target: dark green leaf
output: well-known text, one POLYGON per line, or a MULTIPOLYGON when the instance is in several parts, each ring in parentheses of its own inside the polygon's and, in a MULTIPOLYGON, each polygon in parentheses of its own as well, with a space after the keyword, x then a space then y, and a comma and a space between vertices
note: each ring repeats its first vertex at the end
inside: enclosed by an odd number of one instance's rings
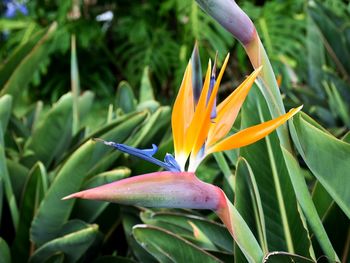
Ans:
POLYGON ((221 261, 193 244, 177 235, 163 229, 157 227, 144 225, 136 225, 133 229, 133 234, 138 243, 159 260, 159 262, 221 262, 221 261))
POLYGON ((300 172, 300 168, 297 162, 293 156, 286 149, 282 148, 285 161, 286 161, 287 167, 290 173, 290 176, 293 186, 296 191, 296 196, 299 202, 299 204, 313 232, 322 248, 324 252, 328 257, 334 261, 339 261, 338 257, 332 246, 332 245, 323 226, 314 204, 312 200, 303 176, 300 172))
POLYGON ((11 259, 10 250, 5 240, 0 237, 0 263, 11 263, 11 259))
MULTIPOLYGON (((120 153, 100 143, 96 143, 90 140, 86 142, 77 149, 65 162, 59 171, 40 206, 32 224, 31 233, 31 239, 39 246, 48 241, 56 237, 57 232, 68 218, 75 200, 62 201, 61 198, 80 190, 83 182, 91 169, 107 154, 113 153, 115 157, 119 157, 120 153)), ((100 136, 106 140, 114 140, 120 142, 125 141, 133 130, 139 126, 144 120, 147 114, 141 113, 121 123, 116 123, 115 127, 111 127, 111 130, 100 136)))
POLYGON ((119 84, 119 85, 117 89, 116 98, 116 107, 120 108, 122 109, 124 113, 129 113, 136 110, 136 101, 132 88, 127 82, 123 81, 119 84))
POLYGON ((44 196, 44 195, 47 190, 47 176, 45 168, 42 163, 38 162, 31 170, 29 173, 28 179, 25 186, 21 205, 20 214, 20 219, 16 235, 11 251, 13 258, 15 262, 23 262, 27 260, 30 252, 30 247, 29 230, 33 219, 39 205, 44 196))
MULTIPOLYGON (((1 95, 6 94, 12 94, 18 97, 18 93, 20 89, 26 86, 32 79, 34 72, 38 69, 38 65, 48 56, 49 50, 47 44, 51 36, 55 31, 57 24, 55 23, 48 28, 43 36, 36 42, 30 43, 30 45, 24 45, 22 50, 19 49, 11 58, 9 62, 1 69, 1 72, 6 71, 5 77, 8 77, 5 79, 1 79, 0 81, 2 89, 0 93, 1 95)), ((35 40, 37 39, 37 36, 34 36, 35 40)))
MULTIPOLYGON (((297 253, 309 257, 311 242, 309 238, 298 209, 296 197, 290 179, 276 132, 259 141, 246 147, 241 148, 241 155, 246 159, 250 166, 255 177, 261 199, 265 219, 266 231, 266 235, 269 251, 288 251, 297 253)), ((255 87, 253 87, 242 109, 242 128, 248 127, 272 119, 265 101, 259 90, 255 87)))
POLYGON ((209 249, 216 250, 223 250, 233 253, 233 240, 226 228, 222 225, 204 218, 197 216, 193 216, 172 212, 153 212, 148 210, 141 213, 141 218, 143 222, 149 225, 157 226, 174 233, 192 242, 201 247, 203 246, 209 249))
POLYGON ((0 98, 0 123, 3 131, 6 131, 12 108, 12 98, 11 96, 7 94, 1 97, 0 98))
POLYGON ((296 145, 299 152, 312 172, 344 212, 350 219, 350 192, 347 187, 348 177, 348 172, 350 169, 350 146, 347 142, 342 141, 319 129, 306 120, 302 115, 299 115, 294 118, 293 125, 291 125, 292 138, 296 145))
POLYGON ((31 263, 44 262, 54 255, 58 253, 64 253, 65 257, 65 262, 76 262, 79 258, 83 256, 84 254, 94 241, 96 239, 98 232, 98 225, 91 225, 84 228, 74 232, 68 233, 49 242, 38 248, 32 256, 29 261, 31 263))
MULTIPOLYGON (((247 161, 243 158, 240 158, 236 166, 236 174, 235 179, 236 183, 235 188, 235 205, 237 209, 249 226, 253 233, 256 233, 256 237, 259 243, 262 248, 264 253, 268 253, 268 247, 266 235, 265 219, 258 187, 255 177, 247 161)), ((237 257, 236 249, 235 252, 235 262, 240 262, 237 257)))
POLYGON ((266 255, 263 262, 270 263, 311 263, 316 261, 303 257, 302 256, 284 252, 270 252, 270 253, 266 255))

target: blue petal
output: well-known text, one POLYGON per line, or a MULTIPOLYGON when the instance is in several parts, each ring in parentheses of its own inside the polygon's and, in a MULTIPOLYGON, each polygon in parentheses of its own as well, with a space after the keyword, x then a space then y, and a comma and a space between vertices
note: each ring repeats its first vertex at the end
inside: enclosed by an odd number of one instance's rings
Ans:
MULTIPOLYGON (((209 89, 207 97, 207 103, 208 103, 214 87, 216 82, 216 68, 217 56, 217 52, 216 54, 212 71, 210 79, 209 89)), ((215 99, 211 113, 211 118, 212 120, 216 118, 217 114, 216 109, 216 97, 215 99)))
POLYGON ((167 153, 164 159, 164 162, 169 165, 169 166, 173 168, 173 169, 169 171, 181 171, 181 169, 179 165, 175 159, 172 154, 167 153))
POLYGON ((165 158, 165 162, 163 162, 153 157, 152 156, 156 153, 158 149, 156 145, 152 144, 152 149, 138 149, 127 145, 104 140, 97 138, 93 140, 98 141, 99 141, 105 144, 106 145, 111 146, 123 152, 140 158, 147 161, 155 164, 169 171, 178 172, 182 171, 173 156, 169 154, 167 154, 165 158), (171 157, 167 156, 170 155, 171 157))

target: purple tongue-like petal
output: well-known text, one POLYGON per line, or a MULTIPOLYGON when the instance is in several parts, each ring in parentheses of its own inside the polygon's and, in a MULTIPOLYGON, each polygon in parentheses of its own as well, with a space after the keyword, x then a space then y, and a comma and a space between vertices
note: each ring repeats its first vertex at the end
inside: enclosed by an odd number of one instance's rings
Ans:
POLYGON ((129 205, 135 205, 147 207, 172 208, 203 209, 207 209, 216 210, 222 207, 221 203, 225 201, 225 197, 221 189, 213 185, 202 182, 196 177, 194 173, 182 172, 158 172, 129 178, 94 188, 76 193, 63 198, 63 199, 80 198, 106 201, 129 205))

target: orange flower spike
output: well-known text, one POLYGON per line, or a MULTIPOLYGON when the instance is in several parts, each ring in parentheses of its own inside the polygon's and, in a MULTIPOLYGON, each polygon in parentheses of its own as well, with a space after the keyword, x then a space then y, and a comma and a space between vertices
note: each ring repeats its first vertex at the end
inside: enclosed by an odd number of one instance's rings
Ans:
POLYGON ((255 142, 263 138, 268 135, 272 132, 278 127, 283 124, 301 110, 302 106, 292 109, 287 113, 279 117, 269 121, 250 127, 238 132, 227 138, 221 141, 212 147, 208 149, 207 154, 222 151, 229 150, 246 146, 255 142))
POLYGON ((187 158, 193 148, 194 140, 194 139, 199 128, 205 113, 207 96, 209 89, 210 82, 211 66, 211 61, 209 61, 205 79, 202 91, 200 97, 196 106, 194 115, 191 123, 186 134, 186 135, 184 150, 185 153, 187 158))
POLYGON ((217 79, 211 94, 207 105, 206 110, 203 116, 202 121, 199 126, 196 126, 197 136, 192 138, 196 141, 195 142, 192 149, 192 153, 195 157, 196 156, 203 145, 207 137, 211 123, 211 119, 210 118, 212 110, 221 81, 228 62, 229 57, 229 53, 225 59, 217 79))
POLYGON ((187 66, 182 83, 179 90, 178 94, 173 107, 172 116, 172 126, 174 145, 175 155, 181 159, 179 156, 184 155, 184 147, 185 137, 186 131, 192 119, 194 110, 193 102, 192 79, 192 71, 191 62, 187 66))
POLYGON ((211 146, 215 143, 222 138, 227 135, 235 121, 239 111, 255 80, 258 75, 260 74, 262 67, 259 67, 237 88, 236 88, 234 92, 221 103, 217 106, 217 115, 214 122, 212 122, 210 128, 207 141, 207 147, 211 146))

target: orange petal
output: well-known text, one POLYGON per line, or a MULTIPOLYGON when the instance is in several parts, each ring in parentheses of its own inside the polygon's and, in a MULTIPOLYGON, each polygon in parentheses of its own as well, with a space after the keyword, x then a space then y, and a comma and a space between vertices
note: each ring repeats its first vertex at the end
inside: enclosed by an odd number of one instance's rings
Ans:
POLYGON ((174 144, 175 154, 176 156, 180 155, 183 150, 184 146, 185 136, 186 131, 190 124, 194 113, 193 97, 192 84, 192 69, 190 61, 186 69, 183 80, 173 107, 172 116, 172 128, 174 144))
POLYGON ((209 130, 211 122, 210 116, 212 111, 213 106, 215 101, 219 86, 228 62, 229 57, 229 53, 225 59, 222 67, 219 74, 210 96, 210 98, 206 107, 205 113, 201 116, 200 122, 196 125, 193 126, 194 131, 195 129, 196 134, 192 138, 194 139, 194 143, 192 148, 192 152, 195 156, 198 153, 205 141, 208 135, 209 130))
POLYGON ((196 106, 194 115, 191 122, 190 126, 187 131, 186 135, 184 150, 186 156, 187 158, 192 149, 198 129, 199 128, 205 114, 206 106, 206 102, 207 96, 209 89, 210 80, 211 68, 211 62, 209 61, 208 67, 203 87, 197 106, 196 106))
POLYGON ((231 128, 246 97, 250 89, 256 78, 259 74, 262 67, 257 68, 237 89, 221 103, 217 106, 217 117, 215 118, 215 122, 211 124, 209 132, 207 141, 207 145, 210 146, 222 138, 227 135, 231 128))
POLYGON ((253 143, 261 139, 269 134, 273 131, 279 126, 286 122, 290 118, 294 116, 295 114, 301 110, 302 106, 291 110, 287 113, 275 119, 250 127, 239 132, 221 141, 212 147, 207 151, 207 154, 220 151, 230 150, 235 148, 239 148, 253 143))

